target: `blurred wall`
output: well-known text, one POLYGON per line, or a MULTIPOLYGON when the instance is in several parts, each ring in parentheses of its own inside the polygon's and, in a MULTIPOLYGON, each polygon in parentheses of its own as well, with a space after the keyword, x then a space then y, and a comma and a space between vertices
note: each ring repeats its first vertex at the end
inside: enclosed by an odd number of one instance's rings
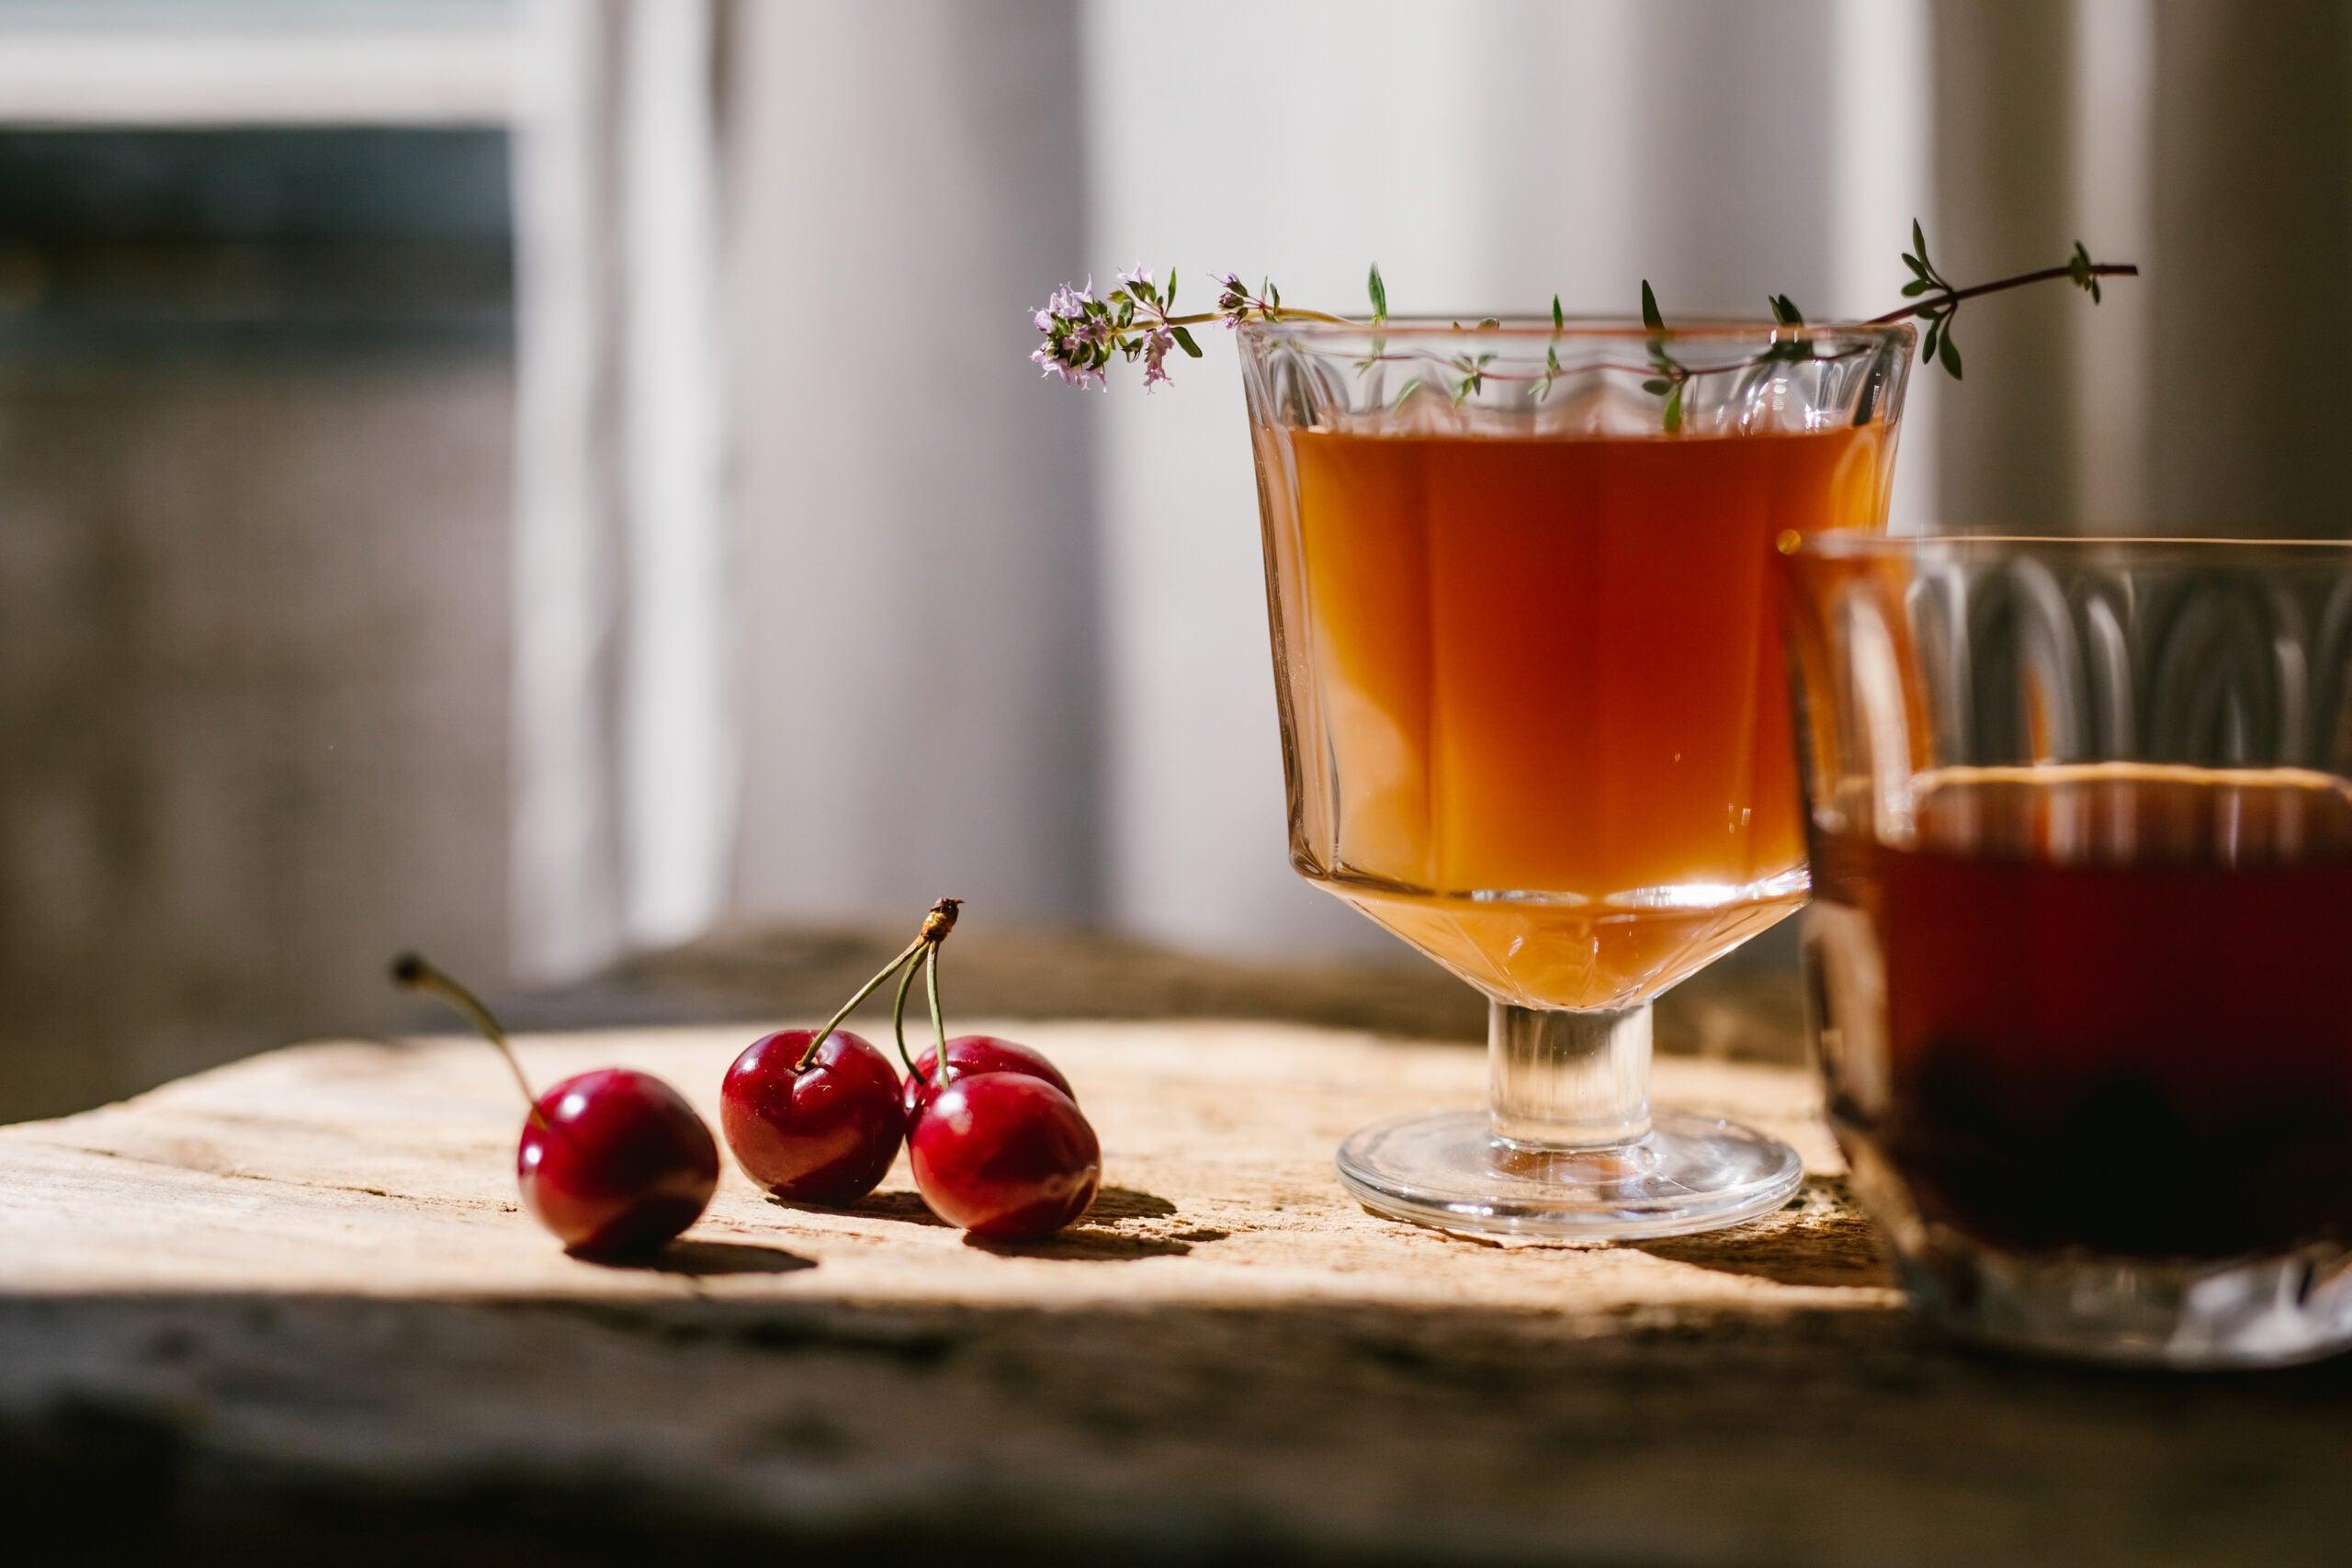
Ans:
POLYGON ((513 417, 504 138, 477 131, 165 131, 0 133, 0 1119, 73 1108, 301 1033, 360 1028, 387 1011, 381 964, 401 943, 422 942, 495 983, 506 953, 509 502, 513 417))
POLYGON ((1055 283, 1176 264, 1193 302, 1227 265, 1351 307, 1375 258, 1400 310, 1631 307, 1646 275, 1670 310, 1749 310, 1785 289, 1816 317, 1886 309, 1914 214, 1951 271, 1977 277, 2057 260, 2075 238, 2149 269, 2096 310, 2064 288, 1969 307, 1965 386, 1918 377, 1897 482, 1897 522, 2342 533, 2348 319, 2333 299, 2352 265, 2352 29, 2341 0, 1263 1, 1155 7, 1101 0, 536 0, 522 11, 522 370, 515 388, 504 131, 147 131, 72 166, 58 131, 0 133, 0 1117, 96 1100, 246 1049, 382 1017, 376 964, 413 941, 484 978, 568 974, 720 919, 884 915, 954 891, 995 919, 1106 922, 1210 950, 1271 953, 1385 942, 1288 873, 1249 460, 1230 352, 1218 341, 1166 391, 1083 398, 1034 377, 1027 314, 1055 283))

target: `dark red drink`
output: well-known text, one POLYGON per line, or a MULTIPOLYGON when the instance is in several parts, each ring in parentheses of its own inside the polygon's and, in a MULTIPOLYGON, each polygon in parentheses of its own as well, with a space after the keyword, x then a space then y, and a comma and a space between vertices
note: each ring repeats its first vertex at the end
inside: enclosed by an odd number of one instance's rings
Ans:
POLYGON ((1841 1134, 1900 1175, 1922 1217, 2008 1251, 2079 1248, 2132 1258, 2215 1258, 2278 1250, 2324 1235, 2352 1235, 2352 799, 2342 781, 2295 770, 2225 771, 2108 765, 1944 771, 1917 796, 1903 846, 1839 834, 1816 846, 1815 884, 1826 915, 1816 938, 1825 1043, 1841 1134))

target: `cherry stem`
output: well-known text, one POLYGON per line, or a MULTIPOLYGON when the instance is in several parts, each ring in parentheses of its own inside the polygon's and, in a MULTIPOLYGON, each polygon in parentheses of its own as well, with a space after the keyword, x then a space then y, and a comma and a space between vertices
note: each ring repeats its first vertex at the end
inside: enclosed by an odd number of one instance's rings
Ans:
POLYGON ((904 1034, 904 1016, 910 993, 919 966, 914 964, 903 964, 893 1008, 893 1029, 897 1048, 910 1076, 919 1081, 925 1081, 924 1077, 910 1053, 904 1034))
POLYGON ((927 940, 920 936, 871 978, 814 1033, 796 1065, 796 1071, 805 1071, 810 1066, 820 1046, 837 1027, 886 981, 907 967, 926 947, 927 940))
POLYGON ((915 940, 879 970, 813 1034, 795 1067, 796 1072, 808 1070, 819 1050, 833 1031, 879 987, 929 950, 934 951, 955 926, 961 899, 942 897, 926 914, 915 940))
POLYGON ((536 1096, 510 1041, 494 1015, 471 990, 414 953, 397 956, 391 966, 391 979, 404 988, 431 993, 465 1018, 503 1056, 534 1118, 538 1116, 536 1096))
POLYGON ((944 1089, 955 1077, 948 1059, 947 1043, 938 989, 939 949, 935 942, 925 955, 925 974, 928 1000, 937 1043, 937 1063, 938 1085, 944 1089))

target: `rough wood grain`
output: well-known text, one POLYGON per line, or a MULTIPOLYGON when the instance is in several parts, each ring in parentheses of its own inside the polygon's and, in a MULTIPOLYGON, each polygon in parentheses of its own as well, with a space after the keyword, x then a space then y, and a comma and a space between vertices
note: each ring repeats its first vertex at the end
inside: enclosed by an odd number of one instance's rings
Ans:
MULTIPOLYGON (((1665 1094, 1755 1119, 1799 1143, 1815 1174, 1792 1208, 1745 1231, 1627 1248, 1498 1247, 1392 1224, 1348 1203, 1329 1171, 1331 1145, 1370 1116, 1478 1094, 1474 1054, 1276 1025, 1033 1026, 1023 1032, 1062 1062, 1104 1135, 1111 1186, 1095 1216, 1056 1243, 990 1250, 928 1220, 899 1171, 858 1212, 813 1213, 768 1203, 730 1171, 708 1218, 657 1268, 616 1270, 566 1259, 516 1211, 509 1173, 517 1108, 496 1060, 452 1041, 313 1045, 266 1055, 84 1117, 0 1131, 0 1483, 35 1507, 71 1507, 110 1544, 202 1558, 333 1550, 343 1562, 614 1561, 655 1546, 854 1548, 888 1562, 1020 1546, 1042 1562, 1297 1556, 1345 1562, 2341 1561, 2352 1378, 2342 1366, 2204 1382, 1991 1360, 1926 1338, 1898 1310, 1796 1073, 1723 1063, 1661 1062, 1665 1094)), ((617 1060, 666 1074, 707 1107, 737 1034, 682 1031, 537 1037, 523 1051, 539 1077, 617 1060)))

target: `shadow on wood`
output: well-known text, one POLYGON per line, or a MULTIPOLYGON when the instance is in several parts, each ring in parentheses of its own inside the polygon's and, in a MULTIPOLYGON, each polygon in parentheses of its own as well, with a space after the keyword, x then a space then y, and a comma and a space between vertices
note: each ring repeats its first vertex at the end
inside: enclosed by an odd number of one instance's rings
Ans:
POLYGON ((2280 1375, 2196 1379, 2047 1368, 1945 1350, 1892 1308, 1681 1319, 1596 1340, 1546 1312, 1345 1303, 1053 1310, 898 1305, 848 1314, 828 1301, 516 1299, 465 1302, 206 1294, 0 1298, 0 1491, 76 1524, 84 1551, 144 1546, 206 1562, 231 1546, 353 1562, 436 1562, 639 1560, 650 1547, 721 1544, 866 1553, 876 1562, 1036 1550, 1051 1558, 1456 1563, 1539 1553, 1681 1561, 2194 1561, 2208 1553, 2313 1563, 2335 1560, 2352 1508, 2334 1472, 2352 1404, 2352 1363, 2280 1375))
POLYGON ((1810 1175, 1781 1212, 1732 1230, 1632 1244, 1648 1255, 1680 1263, 1791 1286, 1857 1287, 1887 1286, 1894 1282, 1870 1224, 1851 1204, 1843 1177, 1810 1175))
POLYGON ((582 1258, 578 1260, 592 1266, 624 1270, 637 1270, 698 1278, 746 1274, 778 1274, 816 1268, 817 1260, 772 1246, 689 1238, 676 1239, 658 1252, 643 1258, 582 1258))

